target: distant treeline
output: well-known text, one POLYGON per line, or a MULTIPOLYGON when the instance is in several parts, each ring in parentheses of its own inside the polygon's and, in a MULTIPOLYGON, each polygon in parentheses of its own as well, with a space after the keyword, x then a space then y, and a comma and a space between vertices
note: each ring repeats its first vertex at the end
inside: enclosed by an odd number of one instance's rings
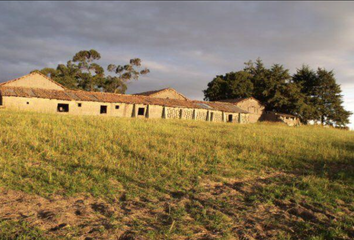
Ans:
POLYGON ((284 68, 282 64, 273 64, 270 68, 266 68, 261 60, 257 59, 255 62, 251 61, 247 62, 243 70, 216 76, 212 81, 208 83, 208 88, 204 90, 205 100, 215 101, 223 99, 229 99, 249 97, 253 96, 264 104, 267 111, 273 111, 298 115, 304 124, 312 120, 313 121, 328 125, 344 126, 349 123, 351 112, 344 110, 340 85, 337 84, 333 71, 329 71, 323 68, 319 68, 315 71, 308 66, 304 65, 292 76, 289 74, 289 70, 284 68))

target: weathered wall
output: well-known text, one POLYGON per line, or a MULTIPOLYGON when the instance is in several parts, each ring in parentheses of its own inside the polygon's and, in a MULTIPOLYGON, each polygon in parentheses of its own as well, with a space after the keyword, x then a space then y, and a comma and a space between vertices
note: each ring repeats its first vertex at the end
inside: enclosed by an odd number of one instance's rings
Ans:
POLYGON ((170 90, 166 90, 164 91, 163 91, 156 93, 152 95, 151 96, 151 97, 158 98, 175 99, 181 100, 185 100, 186 99, 174 91, 170 90))
POLYGON ((64 90, 63 88, 39 74, 31 74, 25 76, 18 80, 9 82, 4 84, 3 86, 19 87, 34 88, 48 89, 55 90, 64 90))
POLYGON ((249 116, 249 120, 247 120, 251 123, 254 123, 258 121, 263 113, 264 109, 264 107, 256 100, 252 98, 248 98, 250 99, 246 99, 238 103, 237 102, 237 106, 243 110, 247 111, 250 113, 249 116))
POLYGON ((225 119, 223 120, 226 122, 230 122, 230 116, 231 114, 232 118, 231 122, 234 123, 240 123, 240 114, 238 113, 227 113, 227 111, 224 115, 225 119))
POLYGON ((189 120, 193 120, 194 114, 194 109, 188 109, 184 108, 186 109, 181 109, 182 113, 181 111, 181 119, 189 120))
POLYGON ((57 109, 58 103, 69 104, 69 113, 62 112, 58 112, 60 114, 89 115, 105 115, 123 117, 132 117, 133 106, 132 104, 116 103, 90 102, 63 101, 37 98, 8 97, 3 97, 3 104, 7 109, 11 109, 28 111, 32 111, 50 113, 57 113, 57 109), (107 106, 107 114, 100 114, 100 110, 101 106, 107 106), (116 106, 119 106, 119 109, 116 109, 116 106), (79 107, 79 103, 81 103, 81 107, 79 107))
POLYGON ((180 108, 176 108, 166 107, 165 110, 165 118, 168 119, 179 119, 180 117, 181 110, 180 108))
POLYGON ((208 112, 210 113, 209 121, 216 122, 222 122, 223 120, 222 112, 218 111, 212 111, 208 112))
MULTIPOLYGON (((249 123, 250 123, 250 117, 253 115, 245 113, 240 113, 239 118, 239 122, 244 124, 249 123)), ((253 121, 252 123, 254 123, 253 121)))
POLYGON ((149 113, 148 118, 162 118, 163 112, 163 106, 151 105, 149 105, 149 113))
POLYGON ((206 121, 207 119, 207 112, 209 111, 201 109, 196 109, 195 118, 195 120, 199 120, 206 121))
POLYGON ((9 109, 50 113, 81 115, 93 115, 112 116, 123 117, 146 118, 158 118, 175 119, 196 120, 218 122, 228 122, 228 115, 232 115, 232 123, 247 123, 248 121, 247 114, 229 113, 224 113, 220 111, 207 110, 203 109, 178 108, 166 107, 154 105, 133 104, 117 103, 94 102, 72 101, 65 101, 37 98, 9 97, 4 96, 3 99, 3 105, 9 109), (57 112, 58 104, 69 104, 69 112, 57 112), (107 113, 103 114, 100 114, 101 106, 107 106, 107 113), (139 109, 144 109, 143 115, 139 115, 139 109))

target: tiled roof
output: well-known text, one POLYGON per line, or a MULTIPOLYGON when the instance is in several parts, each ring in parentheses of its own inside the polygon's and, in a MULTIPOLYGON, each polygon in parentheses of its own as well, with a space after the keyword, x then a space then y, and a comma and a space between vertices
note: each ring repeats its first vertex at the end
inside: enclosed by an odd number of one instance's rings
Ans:
POLYGON ((146 96, 132 95, 108 93, 68 90, 53 90, 33 88, 11 87, 0 86, 0 91, 1 95, 11 97, 40 98, 61 100, 72 101, 70 100, 79 101, 91 101, 95 102, 118 103, 138 104, 153 105, 157 105, 171 107, 192 108, 214 110, 237 113, 248 113, 231 103, 221 102, 189 101, 173 99, 155 98, 146 96))
POLYGON ((149 91, 138 93, 132 94, 134 95, 149 96, 153 96, 161 92, 166 91, 172 91, 179 95, 186 100, 187 100, 189 99, 182 94, 176 91, 175 89, 171 88, 164 88, 164 89, 149 91))

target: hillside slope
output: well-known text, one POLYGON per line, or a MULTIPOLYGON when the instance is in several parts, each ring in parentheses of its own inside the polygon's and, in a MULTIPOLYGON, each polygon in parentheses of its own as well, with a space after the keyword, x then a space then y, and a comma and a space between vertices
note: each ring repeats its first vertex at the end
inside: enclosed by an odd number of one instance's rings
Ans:
POLYGON ((300 239, 349 239, 354 237, 354 132, 305 126, 296 128, 273 124, 256 124, 242 125, 188 121, 125 119, 120 118, 43 115, 0 110, 0 239, 14 239, 20 236, 24 239, 72 238, 89 239, 205 239, 223 238, 228 239, 300 239))

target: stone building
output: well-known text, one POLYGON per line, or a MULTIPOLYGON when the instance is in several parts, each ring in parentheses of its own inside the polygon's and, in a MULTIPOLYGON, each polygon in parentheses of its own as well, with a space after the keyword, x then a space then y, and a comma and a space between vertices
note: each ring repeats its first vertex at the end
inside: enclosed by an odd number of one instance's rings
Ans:
POLYGON ((221 102, 226 102, 231 103, 235 105, 241 109, 245 111, 249 112, 249 121, 250 123, 254 123, 259 121, 264 111, 264 106, 256 99, 252 97, 250 97, 248 98, 229 99, 223 100, 218 101, 221 102))
POLYGON ((143 94, 139 95, 133 95, 83 91, 67 89, 46 76, 39 73, 32 73, 22 77, 6 82, 0 84, 0 104, 2 108, 20 110, 64 114, 87 115, 98 115, 122 117, 149 118, 184 119, 219 122, 248 123, 248 112, 231 103, 223 102, 211 102, 188 100, 183 95, 174 93, 171 89, 156 91, 160 93, 152 96, 143 94))

